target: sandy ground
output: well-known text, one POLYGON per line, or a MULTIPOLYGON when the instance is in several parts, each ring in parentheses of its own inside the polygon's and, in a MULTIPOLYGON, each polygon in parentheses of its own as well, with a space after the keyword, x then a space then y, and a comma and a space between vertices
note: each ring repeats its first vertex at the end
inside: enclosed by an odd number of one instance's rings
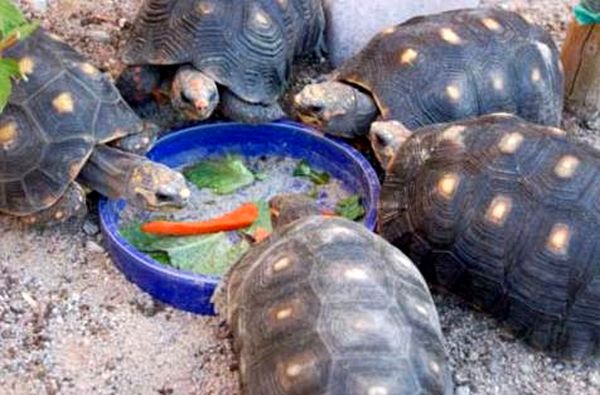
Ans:
MULTIPOLYGON (((238 394, 236 365, 227 342, 217 337, 218 319, 190 315, 156 303, 127 281, 114 267, 103 248, 95 214, 92 209, 85 222, 73 222, 59 228, 46 230, 26 229, 10 218, 0 217, 0 394, 238 394)), ((473 311, 451 296, 435 294, 435 298, 440 314, 456 385, 455 394, 600 394, 600 362, 568 363, 550 358, 525 346, 484 315, 473 311)), ((116 53, 127 31, 140 0, 50 0, 48 9, 44 11, 31 6, 44 2, 37 0, 19 0, 29 13, 41 19, 42 23, 92 58, 101 68, 115 75, 120 68, 116 53)), ((537 1, 515 1, 485 0, 484 4, 494 4, 521 11, 550 30, 559 42, 563 39, 570 1, 551 0, 537 1)), ((577 127, 577 120, 567 116, 566 127, 597 145, 597 139, 589 132, 577 127)))

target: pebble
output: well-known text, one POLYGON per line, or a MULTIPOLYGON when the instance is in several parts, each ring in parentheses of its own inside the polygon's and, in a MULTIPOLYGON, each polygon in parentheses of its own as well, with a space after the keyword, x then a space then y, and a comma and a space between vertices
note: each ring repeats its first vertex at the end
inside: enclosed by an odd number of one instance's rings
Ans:
POLYGON ((85 233, 89 236, 94 236, 98 234, 100 230, 97 224, 91 220, 90 219, 86 219, 83 225, 83 229, 85 233))
POLYGON ((591 385, 595 387, 600 387, 600 371, 591 371, 588 376, 588 380, 591 385))
POLYGON ((111 37, 109 33, 105 31, 101 30, 91 30, 87 32, 88 37, 91 39, 100 43, 109 43, 111 39, 111 37))
POLYGON ((86 250, 91 253, 103 253, 105 252, 102 246, 101 246, 97 243, 91 240, 88 240, 86 243, 86 250))
POLYGON ((455 395, 470 395, 471 392, 469 386, 458 386, 455 391, 455 395))
POLYGON ((48 1, 46 0, 29 0, 29 4, 30 3, 33 10, 37 12, 44 12, 47 10, 48 6, 48 1))

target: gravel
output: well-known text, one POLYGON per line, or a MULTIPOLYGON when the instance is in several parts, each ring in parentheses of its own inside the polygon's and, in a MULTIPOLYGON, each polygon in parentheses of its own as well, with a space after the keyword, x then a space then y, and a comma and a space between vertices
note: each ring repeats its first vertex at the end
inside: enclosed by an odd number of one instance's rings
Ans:
MULTIPOLYGON (((158 303, 129 283, 116 269, 105 252, 94 211, 83 221, 75 221, 53 229, 29 229, 7 216, 0 219, 0 393, 11 394, 239 394, 235 361, 229 343, 218 336, 219 320, 184 313, 158 303)), ((600 361, 577 363, 556 360, 529 348, 515 339, 494 320, 471 309, 453 296, 434 292, 456 387, 455 394, 591 394, 600 394, 600 361)), ((30 16, 34 15, 42 20, 42 24, 94 59, 97 65, 114 76, 122 68, 116 55, 140 0, 56 0, 52 1, 20 0, 30 16)), ((485 4, 494 4, 522 12, 549 29, 559 42, 564 39, 570 1, 549 0, 521 1, 485 0, 485 4)), ((566 114, 565 125, 577 138, 600 147, 598 140, 591 132, 579 127, 577 119, 566 114)), ((313 69, 300 68, 304 81, 324 67, 320 65, 313 69)))

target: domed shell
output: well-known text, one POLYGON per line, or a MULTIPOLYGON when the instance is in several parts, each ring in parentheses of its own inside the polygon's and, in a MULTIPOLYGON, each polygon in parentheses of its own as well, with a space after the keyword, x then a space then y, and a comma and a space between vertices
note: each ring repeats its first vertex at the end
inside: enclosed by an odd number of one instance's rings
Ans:
POLYGON ((322 217, 308 217, 286 227, 265 242, 257 246, 233 268, 223 289, 225 301, 217 305, 219 312, 226 317, 234 336, 234 348, 239 355, 242 386, 247 394, 436 394, 451 393, 451 389, 437 314, 427 287, 417 269, 402 253, 360 225, 344 219, 329 219, 322 217))
POLYGON ((468 121, 425 127, 418 130, 397 152, 382 188, 379 225, 381 235, 403 251, 414 261, 427 278, 460 295, 481 309, 490 312, 506 322, 518 336, 522 336, 531 344, 552 354, 570 358, 583 358, 600 354, 600 158, 600 154, 591 148, 568 141, 561 130, 532 124, 510 115, 494 115, 468 121))
POLYGON ((124 63, 135 65, 151 64, 164 65, 190 63, 244 100, 253 103, 274 103, 282 92, 288 80, 293 57, 303 54, 323 50, 325 21, 321 0, 202 0, 198 1, 176 0, 145 0, 135 21, 132 34, 127 43, 123 56, 124 63))
POLYGON ((7 106, 0 115, 0 212, 18 215, 26 215, 51 206, 61 197, 70 182, 74 180, 96 144, 110 141, 141 130, 142 123, 125 102, 109 79, 72 48, 55 36, 48 34, 40 28, 33 35, 6 51, 5 56, 16 60, 26 79, 13 83, 13 90, 7 106))
POLYGON ((398 120, 411 129, 435 123, 447 122, 495 112, 509 112, 536 123, 555 126, 560 123, 563 105, 563 77, 558 50, 550 35, 541 28, 531 25, 518 14, 498 9, 468 9, 415 18, 386 30, 375 36, 365 48, 340 68, 338 79, 359 86, 372 94, 380 110, 382 120, 398 120))

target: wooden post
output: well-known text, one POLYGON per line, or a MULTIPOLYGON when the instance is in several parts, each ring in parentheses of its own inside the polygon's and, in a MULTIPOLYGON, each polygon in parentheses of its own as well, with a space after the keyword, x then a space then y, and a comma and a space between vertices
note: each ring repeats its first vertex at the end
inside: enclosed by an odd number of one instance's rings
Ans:
POLYGON ((566 104, 567 108, 583 120, 588 128, 600 131, 600 24, 581 25, 574 19, 569 26, 562 53, 562 60, 565 72, 565 82, 566 104))

